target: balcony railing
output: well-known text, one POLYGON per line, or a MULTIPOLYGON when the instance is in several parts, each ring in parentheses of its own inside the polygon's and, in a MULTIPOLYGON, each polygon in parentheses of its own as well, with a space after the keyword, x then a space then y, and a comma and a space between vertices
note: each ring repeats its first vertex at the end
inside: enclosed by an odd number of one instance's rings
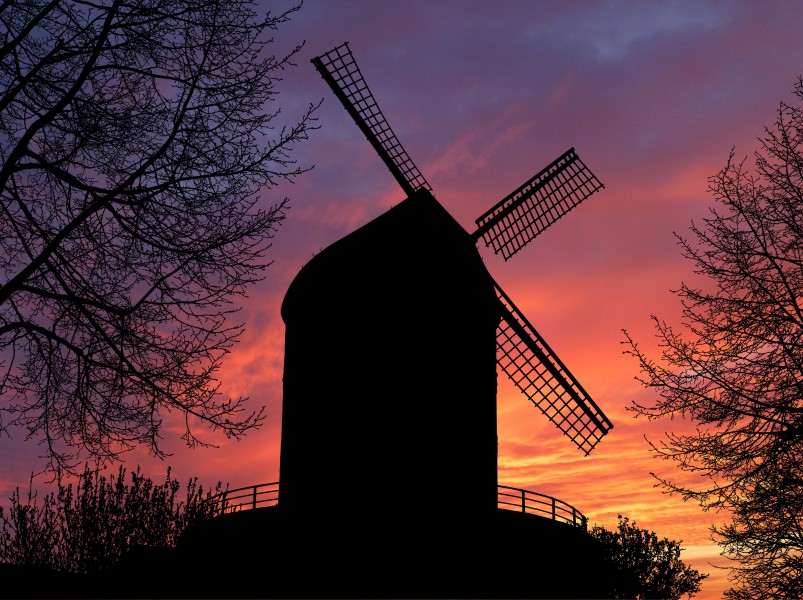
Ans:
POLYGON ((213 505, 214 512, 218 515, 277 505, 279 496, 279 482, 272 482, 228 490, 207 500, 213 505))
MULTIPOLYGON (((587 530, 587 518, 573 506, 559 499, 532 491, 501 485, 497 485, 497 504, 499 508, 537 515, 587 530)), ((252 509, 279 505, 279 482, 271 482, 229 490, 213 497, 208 501, 213 503, 215 514, 220 515, 252 509)))
POLYGON ((513 487, 498 485, 497 498, 497 504, 501 508, 544 516, 556 521, 567 523, 587 531, 587 518, 573 506, 556 498, 535 492, 513 487))

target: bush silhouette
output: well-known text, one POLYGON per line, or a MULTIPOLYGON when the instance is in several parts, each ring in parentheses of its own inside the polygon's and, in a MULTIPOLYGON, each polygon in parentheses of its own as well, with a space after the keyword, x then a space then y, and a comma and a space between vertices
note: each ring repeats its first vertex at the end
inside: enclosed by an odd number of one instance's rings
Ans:
POLYGON ((220 504, 207 502, 211 497, 223 493, 222 484, 205 490, 195 477, 187 481, 185 499, 179 500, 178 495, 181 485, 168 468, 164 483, 156 484, 142 474, 139 467, 130 473, 130 483, 126 483, 126 469, 120 465, 117 476, 108 477, 86 465, 76 484, 57 481, 58 490, 45 495, 41 500, 30 486, 26 499, 21 494, 18 487, 12 495, 8 514, 0 506, 0 562, 80 574, 96 573, 114 566, 125 553, 136 546, 173 547, 181 533, 189 526, 217 514, 220 504))
POLYGON ((610 575, 610 593, 612 598, 626 598, 678 600, 685 595, 689 598, 700 591, 700 582, 709 576, 691 568, 680 559, 681 548, 680 543, 666 538, 659 539, 656 533, 639 528, 626 517, 619 515, 617 531, 611 531, 599 526, 594 526, 590 532, 592 536, 602 544, 605 554, 606 570, 610 575))

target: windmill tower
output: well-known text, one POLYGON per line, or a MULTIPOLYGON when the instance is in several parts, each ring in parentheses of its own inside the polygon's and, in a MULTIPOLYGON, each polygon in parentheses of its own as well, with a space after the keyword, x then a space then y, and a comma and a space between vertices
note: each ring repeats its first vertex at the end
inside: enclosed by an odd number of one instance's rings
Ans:
POLYGON ((536 407, 586 455, 613 428, 610 421, 486 269, 476 245, 480 240, 507 260, 574 207, 604 187, 571 148, 479 217, 476 231, 466 232, 433 197, 431 187, 398 141, 363 78, 347 42, 311 61, 396 179, 407 198, 387 212, 320 252, 304 266, 289 288, 281 309, 286 326, 284 389, 280 469, 282 510, 291 516, 332 520, 334 514, 341 523, 380 522, 404 532, 419 531, 423 524, 453 525, 455 529, 497 511, 497 460, 496 407, 497 368, 501 369, 536 407))

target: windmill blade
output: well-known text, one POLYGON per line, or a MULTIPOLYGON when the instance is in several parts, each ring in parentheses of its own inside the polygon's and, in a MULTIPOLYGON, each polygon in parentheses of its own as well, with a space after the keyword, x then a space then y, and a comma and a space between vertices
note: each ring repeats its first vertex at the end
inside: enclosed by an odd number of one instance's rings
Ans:
POLYGON ((544 414, 587 455, 604 436, 612 429, 613 425, 543 339, 515 306, 506 294, 495 284, 501 308, 502 316, 497 332, 497 361, 508 376, 520 389, 544 414))
POLYGON ((365 81, 350 49, 347 42, 312 60, 313 64, 382 159, 394 177, 408 196, 418 189, 424 188, 431 192, 432 189, 408 155, 393 132, 365 81))
POLYGON ((492 247, 495 253, 501 252, 506 261, 548 227, 572 209, 604 186, 580 159, 572 147, 565 153, 474 221, 479 228, 471 235, 476 242, 481 236, 487 247, 492 247))

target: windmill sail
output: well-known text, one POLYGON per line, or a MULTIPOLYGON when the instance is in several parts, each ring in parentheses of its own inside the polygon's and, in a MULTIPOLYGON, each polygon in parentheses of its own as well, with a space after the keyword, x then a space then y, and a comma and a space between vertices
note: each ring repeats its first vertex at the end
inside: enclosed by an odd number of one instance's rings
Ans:
POLYGON ((520 312, 499 286, 495 285, 503 316, 497 331, 497 359, 500 366, 508 376, 531 401, 568 437, 587 455, 613 426, 608 419, 534 328, 520 312))
POLYGON ((415 191, 422 188, 432 191, 430 186, 408 155, 390 127, 366 83, 350 49, 347 42, 312 60, 313 64, 382 159, 404 191, 409 197, 415 191))
POLYGON ((554 222, 604 186, 580 159, 572 147, 565 153, 490 209, 475 221, 478 228, 471 236, 476 240, 482 238, 486 245, 502 255, 507 260, 554 222))

